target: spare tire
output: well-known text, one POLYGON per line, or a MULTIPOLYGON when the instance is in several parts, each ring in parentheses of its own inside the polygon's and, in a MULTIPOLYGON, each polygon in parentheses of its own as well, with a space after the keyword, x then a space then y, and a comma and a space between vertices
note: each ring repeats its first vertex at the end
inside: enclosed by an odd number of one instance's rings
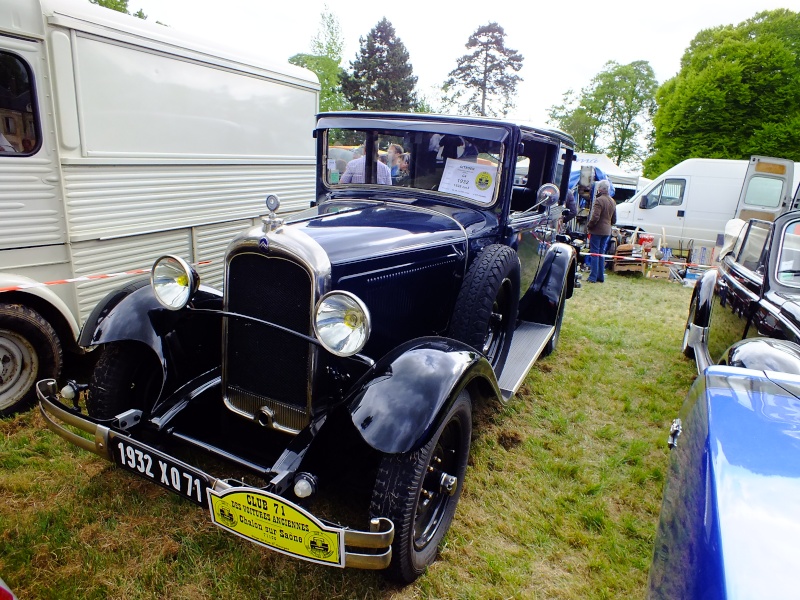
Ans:
POLYGON ((515 251, 508 246, 493 244, 483 249, 470 266, 458 295, 448 331, 450 337, 468 344, 486 356, 497 374, 501 372, 507 357, 516 323, 520 292, 520 261, 515 251))

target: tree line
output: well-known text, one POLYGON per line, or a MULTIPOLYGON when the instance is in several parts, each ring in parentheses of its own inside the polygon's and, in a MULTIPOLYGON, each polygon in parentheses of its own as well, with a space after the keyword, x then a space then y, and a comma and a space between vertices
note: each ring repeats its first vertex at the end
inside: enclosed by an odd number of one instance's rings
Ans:
POLYGON ((725 25, 700 31, 685 51, 677 74, 659 86, 648 63, 640 60, 623 66, 610 61, 580 93, 566 92, 560 105, 552 106, 549 112, 551 123, 574 135, 579 151, 607 153, 616 164, 642 164, 645 177, 654 177, 687 158, 749 159, 750 155, 769 155, 800 161, 800 96, 796 92, 800 83, 800 14, 785 8, 762 12, 737 25, 725 25))
MULTIPOLYGON (((800 95, 795 91, 800 83, 800 14, 784 8, 761 12, 737 25, 724 25, 700 31, 683 54, 678 74, 659 85, 650 64, 643 59, 623 65, 611 60, 579 91, 566 90, 560 104, 549 107, 549 123, 574 136, 578 152, 605 153, 618 165, 642 166, 645 176, 654 177, 684 159, 695 157, 745 159, 754 154, 777 156, 800 161, 800 95)), ((409 53, 391 23, 384 17, 360 40, 359 50, 347 69, 342 67, 344 42, 337 17, 325 6, 318 31, 311 42, 310 52, 293 55, 289 62, 312 70, 321 81, 320 106, 321 111, 354 109, 423 112, 450 112, 469 115, 506 116, 512 109, 524 58, 518 51, 507 47, 505 30, 496 21, 478 27, 466 42, 467 53, 456 59, 456 65, 440 87, 441 96, 433 101, 418 92, 409 53)), ((129 14, 128 0, 88 0, 129 14)), ((147 18, 140 9, 134 16, 147 18)))

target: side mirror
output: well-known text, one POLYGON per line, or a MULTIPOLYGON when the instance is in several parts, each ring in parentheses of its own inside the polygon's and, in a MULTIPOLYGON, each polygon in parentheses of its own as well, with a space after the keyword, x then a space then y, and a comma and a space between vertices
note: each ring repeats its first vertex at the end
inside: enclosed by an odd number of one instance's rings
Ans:
POLYGON ((548 183, 543 185, 538 189, 536 205, 552 206, 558 203, 560 192, 559 188, 554 184, 548 183))
POLYGON ((648 205, 648 200, 649 200, 647 195, 643 195, 640 200, 639 207, 643 209, 645 209, 649 208, 648 205))

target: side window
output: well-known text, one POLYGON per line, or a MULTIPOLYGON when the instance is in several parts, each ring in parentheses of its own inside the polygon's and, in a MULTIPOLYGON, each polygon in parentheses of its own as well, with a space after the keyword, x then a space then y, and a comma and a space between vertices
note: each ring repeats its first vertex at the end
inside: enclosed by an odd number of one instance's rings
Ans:
POLYGON ((14 54, 0 51, 0 156, 11 155, 28 155, 33 153, 39 148, 39 141, 35 103, 35 97, 32 86, 32 76, 27 64, 14 54))
POLYGON ((744 201, 744 204, 754 206, 773 208, 777 207, 781 200, 783 184, 782 180, 768 177, 759 176, 755 176, 750 179, 744 201))
POLYGON ((681 179, 667 179, 664 183, 660 198, 659 199, 659 205, 668 206, 680 206, 683 201, 685 185, 685 180, 681 179))
POLYGON ((663 186, 663 182, 656 186, 653 190, 649 192, 642 197, 641 208, 650 209, 658 206, 661 193, 663 186))
POLYGON ((770 227, 769 223, 755 222, 751 222, 738 255, 737 261, 744 267, 754 272, 758 270, 762 253, 769 233, 770 227))

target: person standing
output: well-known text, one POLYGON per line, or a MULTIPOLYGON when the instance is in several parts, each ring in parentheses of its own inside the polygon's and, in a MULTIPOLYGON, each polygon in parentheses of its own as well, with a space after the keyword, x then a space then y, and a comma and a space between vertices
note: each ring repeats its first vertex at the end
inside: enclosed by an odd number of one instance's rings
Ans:
POLYGON ((604 281, 605 260, 604 255, 611 233, 612 225, 616 224, 616 204, 609 194, 609 182, 601 179, 596 185, 596 195, 590 213, 587 230, 590 236, 591 269, 587 282, 591 283, 604 281))

